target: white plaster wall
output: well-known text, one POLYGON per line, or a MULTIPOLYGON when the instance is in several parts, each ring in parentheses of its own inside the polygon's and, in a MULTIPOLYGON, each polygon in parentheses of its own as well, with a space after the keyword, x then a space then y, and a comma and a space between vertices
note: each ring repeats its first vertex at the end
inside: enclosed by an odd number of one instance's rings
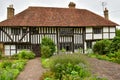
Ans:
POLYGON ((103 32, 108 32, 108 27, 103 27, 103 32))
POLYGON ((94 39, 102 39, 102 34, 94 34, 94 39))
POLYGON ((110 32, 115 32, 116 27, 115 29, 115 27, 110 27, 110 32))
POLYGON ((95 40, 93 43, 92 41, 92 48, 96 42, 95 40))
POLYGON ((92 34, 86 34, 86 41, 88 39, 92 39, 92 34))
POLYGON ((87 49, 86 42, 84 42, 84 49, 86 50, 87 49))
POLYGON ((113 39, 115 37, 115 33, 110 33, 110 39, 113 39))
POLYGON ((86 33, 88 33, 92 32, 92 27, 86 27, 86 33))
POLYGON ((108 39, 109 37, 108 33, 104 33, 103 35, 103 39, 108 39))

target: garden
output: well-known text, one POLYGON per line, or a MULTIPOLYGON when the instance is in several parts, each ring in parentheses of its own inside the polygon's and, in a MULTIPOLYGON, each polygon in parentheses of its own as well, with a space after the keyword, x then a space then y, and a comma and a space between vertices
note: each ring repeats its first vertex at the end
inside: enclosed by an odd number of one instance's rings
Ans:
POLYGON ((0 62, 1 60, 0 65, 0 80, 15 80, 16 78, 19 74, 24 68, 25 65, 29 59, 33 59, 35 56, 35 54, 31 51, 25 50, 20 51, 19 53, 8 57, 9 56, 2 56, 2 53, 0 53, 0 62))
POLYGON ((92 54, 88 54, 88 56, 96 58, 103 60, 104 60, 116 63, 120 64, 120 36, 117 32, 116 38, 115 36, 113 40, 103 40, 97 41, 94 45, 92 51, 93 49, 93 53, 92 54))
POLYGON ((45 69, 46 67, 46 72, 44 73, 43 74, 40 80, 108 80, 105 78, 101 78, 96 75, 93 75, 90 69, 89 63, 87 63, 87 56, 84 55, 79 53, 69 53, 65 54, 67 53, 62 53, 53 55, 53 52, 54 54, 56 48, 55 47, 55 43, 54 45, 53 41, 49 38, 46 37, 42 39, 41 50, 42 58, 41 56, 42 65, 45 69))

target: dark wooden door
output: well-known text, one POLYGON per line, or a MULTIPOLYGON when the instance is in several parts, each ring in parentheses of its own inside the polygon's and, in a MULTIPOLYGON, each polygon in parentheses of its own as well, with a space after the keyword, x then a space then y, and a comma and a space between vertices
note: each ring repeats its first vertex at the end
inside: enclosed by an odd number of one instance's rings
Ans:
POLYGON ((36 57, 40 57, 41 55, 40 51, 41 53, 40 49, 41 50, 40 48, 40 44, 33 44, 32 47, 32 51, 35 53, 36 57))

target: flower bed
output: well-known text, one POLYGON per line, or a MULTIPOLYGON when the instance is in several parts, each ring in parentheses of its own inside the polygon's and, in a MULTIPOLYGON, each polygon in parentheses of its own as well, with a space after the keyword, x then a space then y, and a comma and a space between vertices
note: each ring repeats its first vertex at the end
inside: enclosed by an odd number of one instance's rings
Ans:
MULTIPOLYGON (((84 55, 80 54, 59 54, 61 55, 57 55, 50 57, 52 58, 46 59, 42 59, 42 63, 45 68, 46 66, 49 70, 45 73, 43 75, 41 79, 39 80, 97 80, 99 79, 97 77, 92 75, 90 69, 89 71, 89 66, 86 60, 86 57, 84 55)), ((102 78, 100 79, 98 80, 107 80, 103 78, 102 78)))
POLYGON ((27 61, 28 60, 6 60, 0 63, 0 80, 14 80, 20 72, 21 71, 23 70, 25 65, 27 61))

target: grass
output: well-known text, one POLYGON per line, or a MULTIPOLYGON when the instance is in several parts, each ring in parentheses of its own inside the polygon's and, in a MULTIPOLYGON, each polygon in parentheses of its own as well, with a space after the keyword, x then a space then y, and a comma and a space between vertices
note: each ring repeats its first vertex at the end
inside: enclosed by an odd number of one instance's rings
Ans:
MULTIPOLYGON (((87 54, 89 57, 96 58, 100 60, 110 61, 111 62, 117 63, 120 64, 120 59, 119 56, 116 51, 116 53, 110 53, 105 55, 95 54, 95 53, 87 54), (116 54, 117 54, 117 55, 116 54)), ((120 53, 119 54, 120 54, 120 53)))

